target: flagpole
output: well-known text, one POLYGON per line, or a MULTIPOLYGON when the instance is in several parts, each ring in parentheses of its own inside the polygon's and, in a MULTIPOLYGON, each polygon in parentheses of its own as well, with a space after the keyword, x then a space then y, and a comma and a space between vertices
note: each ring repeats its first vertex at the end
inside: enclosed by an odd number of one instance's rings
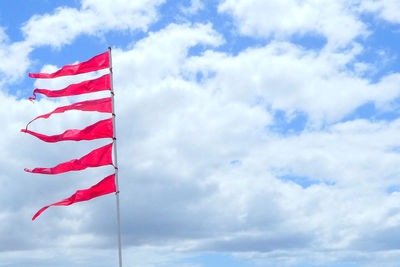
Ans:
POLYGON ((114 136, 113 140, 114 146, 114 158, 115 162, 114 163, 115 171, 116 199, 117 217, 118 239, 118 249, 119 263, 119 267, 122 267, 122 262, 121 241, 120 212, 119 193, 118 172, 117 150, 116 130, 115 115, 114 97, 113 80, 113 73, 112 62, 111 47, 108 47, 109 53, 110 75, 111 90, 112 106, 113 129, 114 136))

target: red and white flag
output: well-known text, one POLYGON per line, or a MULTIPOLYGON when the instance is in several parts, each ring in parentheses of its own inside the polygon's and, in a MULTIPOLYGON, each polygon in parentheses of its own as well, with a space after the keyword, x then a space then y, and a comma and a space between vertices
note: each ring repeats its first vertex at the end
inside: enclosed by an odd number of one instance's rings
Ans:
POLYGON ((112 70, 110 66, 110 54, 111 50, 78 64, 64 66, 60 69, 53 73, 44 73, 28 74, 33 78, 54 78, 63 76, 74 75, 110 68, 110 73, 97 78, 70 85, 63 89, 58 90, 40 89, 35 89, 33 93, 34 97, 29 98, 30 101, 36 99, 36 94, 42 94, 48 97, 61 97, 85 94, 109 90, 112 96, 104 98, 84 101, 64 106, 59 107, 48 113, 38 116, 29 122, 26 128, 20 131, 33 135, 43 141, 51 143, 63 141, 71 141, 92 140, 104 138, 111 138, 113 142, 99 148, 95 149, 86 155, 78 159, 73 159, 59 164, 54 167, 44 168, 25 169, 26 172, 42 174, 49 174, 53 175, 73 171, 79 171, 91 167, 97 167, 111 165, 115 167, 115 173, 108 176, 95 185, 87 189, 77 191, 71 197, 44 207, 37 212, 32 219, 33 220, 45 210, 51 206, 66 206, 78 202, 89 200, 96 197, 115 192, 118 194, 117 172, 118 170, 116 161, 114 164, 112 153, 116 140, 114 133, 114 126, 115 116, 113 108, 112 74, 112 70), (82 129, 70 129, 60 134, 52 135, 46 135, 28 130, 28 125, 39 118, 48 119, 52 114, 63 113, 70 110, 87 111, 93 111, 112 114, 110 118, 99 121, 82 129))
POLYGON ((75 159, 62 163, 61 163, 54 167, 50 168, 35 168, 31 170, 25 168, 24 170, 31 173, 50 174, 58 174, 67 172, 72 171, 76 171, 83 170, 89 167, 98 167, 108 165, 113 165, 112 158, 112 147, 113 143, 109 144, 104 146, 96 149, 84 156, 79 159, 75 159))
POLYGON ((74 129, 66 130, 63 134, 53 135, 50 136, 38 133, 25 129, 21 129, 21 133, 22 132, 28 133, 42 140, 43 141, 52 143, 62 141, 73 141, 92 140, 104 138, 113 138, 113 118, 105 119, 88 126, 85 128, 80 130, 78 129, 74 129))
POLYGON ((59 107, 54 110, 53 111, 43 115, 41 115, 37 117, 32 120, 27 124, 26 129, 28 128, 29 124, 38 119, 41 118, 47 119, 48 118, 52 115, 58 113, 63 113, 66 111, 72 110, 89 111, 95 111, 103 113, 112 113, 112 101, 110 96, 106 98, 97 99, 93 100, 89 100, 75 103, 70 105, 59 107))
POLYGON ((34 97, 30 97, 29 100, 36 100, 36 93, 42 94, 48 97, 60 97, 78 95, 96 92, 108 90, 111 90, 110 79, 110 74, 106 74, 98 78, 81 82, 76 84, 72 84, 63 89, 57 90, 39 89, 35 89, 33 92, 34 97))
POLYGON ((80 74, 86 73, 103 69, 110 67, 109 62, 109 52, 105 52, 92 58, 87 61, 80 63, 72 65, 65 65, 60 69, 53 73, 29 73, 29 77, 34 78, 54 78, 58 77, 75 75, 80 74))
POLYGON ((34 220, 44 211, 51 206, 66 206, 70 205, 74 203, 85 201, 107 194, 111 193, 116 192, 115 178, 115 174, 112 174, 93 186, 88 189, 79 190, 74 194, 68 198, 52 204, 46 206, 42 208, 33 216, 32 220, 34 220))

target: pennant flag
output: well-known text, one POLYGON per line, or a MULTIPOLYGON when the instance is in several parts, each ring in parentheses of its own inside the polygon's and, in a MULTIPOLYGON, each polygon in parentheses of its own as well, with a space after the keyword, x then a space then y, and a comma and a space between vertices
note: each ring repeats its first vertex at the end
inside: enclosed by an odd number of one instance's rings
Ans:
POLYGON ((115 172, 88 189, 78 190, 70 197, 42 208, 33 216, 32 221, 47 209, 52 206, 67 206, 75 203, 89 200, 104 195, 115 192, 117 204, 118 239, 119 257, 119 265, 122 266, 119 200, 117 152, 116 141, 114 130, 115 125, 113 80, 111 53, 111 46, 108 51, 78 64, 64 66, 60 69, 53 73, 28 73, 31 78, 43 78, 47 79, 65 76, 76 75, 109 68, 109 72, 101 77, 72 84, 62 89, 57 90, 41 89, 36 88, 33 92, 33 97, 28 97, 31 101, 35 100, 38 94, 42 94, 48 97, 58 97, 71 96, 104 91, 110 91, 110 97, 98 99, 82 101, 77 103, 59 107, 48 113, 38 116, 27 124, 26 129, 22 129, 21 132, 30 134, 38 138, 43 141, 52 143, 62 141, 72 141, 91 140, 105 138, 112 138, 112 143, 93 150, 87 154, 78 159, 73 159, 59 164, 54 167, 44 168, 24 169, 26 172, 52 175, 74 171, 78 171, 93 167, 98 167, 108 165, 114 166, 115 172), (112 114, 111 118, 99 121, 82 129, 68 129, 61 134, 51 135, 46 135, 28 130, 28 126, 34 121, 40 118, 46 119, 54 114, 63 113, 70 110, 87 111, 94 111, 112 114))
POLYGON ((45 118, 45 119, 49 118, 52 114, 61 113, 70 110, 91 111, 95 111, 105 113, 112 113, 112 102, 111 97, 107 97, 109 98, 104 98, 93 100, 89 100, 76 103, 69 105, 56 108, 55 110, 49 113, 42 115, 39 116, 32 120, 27 124, 26 129, 28 128, 29 124, 36 120, 40 118, 45 118))
POLYGON ((33 93, 34 97, 28 97, 31 101, 36 99, 36 92, 47 96, 48 97, 59 97, 77 95, 96 92, 107 90, 111 90, 110 75, 109 73, 98 78, 81 82, 80 83, 72 84, 67 87, 63 89, 57 90, 39 89, 35 89, 33 93))
POLYGON ((50 142, 50 143, 62 141, 72 141, 91 140, 105 138, 113 138, 113 118, 102 120, 85 128, 81 130, 76 129, 72 129, 68 130, 61 134, 49 136, 41 134, 25 129, 21 129, 21 133, 22 132, 28 133, 46 142, 50 142))
POLYGON ((115 174, 112 174, 101 181, 95 185, 89 188, 90 189, 79 190, 74 194, 70 197, 61 201, 48 205, 42 208, 33 216, 32 220, 34 220, 44 211, 51 206, 66 206, 70 205, 74 203, 85 201, 104 195, 111 193, 116 192, 115 178, 115 174))
POLYGON ((79 159, 74 159, 67 162, 62 163, 52 168, 36 168, 32 170, 26 169, 23 169, 27 172, 45 174, 58 174, 67 172, 72 171, 76 171, 83 170, 89 167, 98 167, 108 165, 112 165, 112 148, 113 142, 107 145, 94 150, 88 154, 84 156, 79 159))
POLYGON ((70 65, 66 65, 57 71, 53 73, 29 73, 29 77, 34 78, 54 78, 63 76, 67 76, 85 73, 99 70, 109 68, 109 51, 103 53, 92 58, 87 61, 78 64, 70 65))

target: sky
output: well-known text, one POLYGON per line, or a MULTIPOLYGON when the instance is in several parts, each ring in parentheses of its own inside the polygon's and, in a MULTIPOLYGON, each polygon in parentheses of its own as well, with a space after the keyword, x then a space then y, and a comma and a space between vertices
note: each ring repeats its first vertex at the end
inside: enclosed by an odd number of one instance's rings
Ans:
MULTIPOLYGON (((3 1, 0 10, 0 107, 1 115, 0 148, 0 266, 104 267, 118 265, 115 198, 112 194, 66 207, 51 207, 32 223, 31 218, 41 207, 68 197, 79 189, 88 188, 113 172, 113 167, 107 166, 52 176, 26 173, 23 168, 48 167, 82 156, 110 141, 105 139, 91 141, 46 143, 20 132, 31 119, 61 106, 83 100, 104 97, 105 92, 59 99, 40 97, 33 103, 28 100, 35 88, 60 89, 72 83, 98 77, 103 71, 49 80, 29 79, 28 72, 51 72, 65 65, 84 61, 112 47, 120 185, 123 262, 126 267, 310 267, 396 267, 400 261, 400 15, 400 1, 394 0, 135 0, 59 0, 3 1)), ((80 129, 110 115, 87 112, 70 111, 31 123, 30 129, 45 134, 56 134, 68 129, 80 129)))

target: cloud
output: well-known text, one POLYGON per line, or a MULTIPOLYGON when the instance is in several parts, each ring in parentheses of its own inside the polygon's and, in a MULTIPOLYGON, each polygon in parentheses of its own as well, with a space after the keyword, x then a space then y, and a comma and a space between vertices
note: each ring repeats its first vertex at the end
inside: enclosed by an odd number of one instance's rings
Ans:
POLYGON ((190 6, 186 7, 182 7, 181 9, 183 13, 187 15, 191 15, 195 14, 200 10, 204 9, 204 4, 202 0, 191 0, 190 2, 190 6))
MULTIPOLYGON (((390 231, 398 222, 398 210, 396 206, 399 193, 387 194, 385 189, 392 184, 397 184, 396 179, 399 169, 396 165, 399 155, 390 151, 389 147, 398 146, 398 140, 393 138, 398 130, 399 122, 388 123, 372 123, 365 121, 354 122, 339 124, 325 132, 306 133, 297 137, 282 138, 269 136, 266 141, 248 149, 240 158, 241 164, 233 166, 227 164, 212 172, 206 179, 209 184, 215 184, 217 189, 206 202, 211 204, 212 214, 207 217, 208 224, 216 223, 212 225, 216 233, 203 242, 199 240, 199 247, 211 247, 215 250, 244 252, 256 251, 260 253, 271 253, 279 248, 284 249, 288 259, 294 259, 302 253, 298 250, 306 249, 315 260, 323 250, 325 255, 331 253, 336 260, 345 257, 348 250, 365 253, 360 244, 369 246, 378 251, 383 240, 380 233, 390 231), (296 183, 279 180, 279 172, 291 172, 322 181, 333 181, 333 184, 317 184, 304 189, 296 183), (371 235, 378 239, 372 241, 364 238, 371 235)), ((385 242, 386 249, 395 247, 394 238, 385 242)), ((369 258, 364 255, 358 261, 369 258)))
POLYGON ((21 78, 31 64, 29 56, 33 49, 38 47, 47 45, 58 48, 64 45, 72 43, 76 37, 83 34, 99 36, 109 31, 131 31, 139 30, 146 31, 149 25, 157 20, 158 16, 156 8, 164 2, 164 0, 149 0, 133 1, 121 0, 113 1, 107 0, 101 1, 83 0, 79 9, 67 7, 59 7, 51 14, 37 15, 33 15, 21 28, 24 37, 23 41, 11 43, 3 29, 4 28, 0 28, 0 55, 3 59, 0 70, 4 77, 0 77, 2 83, 11 83, 21 78))
POLYGON ((57 8, 53 14, 35 15, 28 20, 24 25, 22 29, 26 42, 31 46, 35 47, 44 45, 48 45, 58 47, 65 44, 69 44, 80 34, 96 35, 104 33, 110 30, 128 30, 132 31, 137 29, 146 30, 150 23, 154 22, 157 18, 156 7, 165 1, 161 0, 151 0, 131 1, 123 0, 111 1, 107 0, 101 1, 83 0, 80 9, 65 7, 57 8), (57 32, 57 34, 47 34, 50 32, 57 32))
POLYGON ((355 38, 366 34, 366 28, 364 24, 356 18, 354 7, 346 1, 338 1, 334 0, 326 1, 315 1, 309 0, 305 1, 285 0, 286 1, 278 0, 270 1, 254 0, 250 1, 244 0, 224 0, 219 4, 218 11, 228 13, 232 15, 240 32, 246 35, 258 37, 272 37, 280 39, 286 39, 294 35, 301 35, 312 34, 321 35, 327 39, 328 47, 334 48, 339 47, 346 46, 352 42, 355 38))
MULTIPOLYGON (((278 247, 284 249, 292 259, 296 257, 299 248, 306 248, 317 258, 320 252, 312 247, 330 251, 336 259, 344 257, 340 251, 359 248, 354 245, 365 233, 388 219, 387 212, 393 209, 398 194, 387 194, 386 188, 396 184, 398 154, 389 149, 398 146, 398 140, 394 138, 399 126, 399 121, 374 123, 363 120, 332 124, 322 131, 306 131, 298 136, 283 137, 269 132, 264 126, 272 124, 271 115, 262 102, 256 102, 258 94, 267 94, 270 87, 264 80, 259 81, 259 87, 254 86, 256 79, 250 75, 255 72, 262 78, 274 70, 289 70, 283 75, 288 81, 300 71, 311 73, 303 79, 306 87, 314 75, 324 84, 343 84, 339 81, 347 79, 350 84, 345 91, 351 91, 335 97, 333 86, 330 100, 336 104, 350 100, 348 111, 373 98, 388 101, 397 94, 374 94, 375 85, 340 70, 353 55, 314 53, 283 43, 274 43, 265 47, 250 49, 236 56, 207 51, 199 56, 188 56, 189 48, 199 43, 219 45, 219 38, 209 25, 171 25, 161 31, 150 35, 127 51, 115 50, 116 66, 121 66, 115 72, 119 121, 129 122, 119 127, 120 141, 125 145, 120 149, 122 186, 133 196, 121 194, 122 203, 133 203, 123 208, 123 221, 132 223, 123 225, 125 242, 132 245, 158 244, 171 246, 180 250, 203 250, 269 253, 278 247), (281 180, 281 175, 286 173, 305 176, 320 182, 305 188, 294 182, 281 180), (197 80, 197 71, 202 71, 203 79, 197 80), (147 72, 147 63, 154 67, 151 72, 147 72), (152 55, 149 51, 161 51, 152 55), (275 69, 268 69, 270 63, 275 69), (145 56, 149 61, 141 60, 145 56)), ((300 107, 313 113, 334 114, 337 121, 344 114, 333 106, 323 107, 311 99, 324 99, 322 94, 310 97, 310 101, 300 107), (310 111, 317 107, 322 108, 317 112, 310 111)), ((290 93, 283 91, 281 97, 301 98, 302 91, 295 90, 290 93)), ((100 233, 108 230, 111 221, 93 228, 100 233)), ((299 103, 294 101, 278 107, 288 110, 299 103)), ((375 86, 383 87, 386 81, 388 77, 375 86)), ((275 99, 272 94, 264 99, 275 99)), ((299 79, 294 85, 302 84, 299 79)))
POLYGON ((132 83, 134 82, 135 87, 146 88, 145 92, 156 86, 160 80, 173 79, 179 77, 186 71, 180 66, 185 61, 188 54, 188 49, 196 45, 207 47, 213 47, 221 45, 224 41, 222 37, 212 29, 212 24, 195 24, 192 26, 188 24, 179 25, 175 24, 170 24, 164 29, 155 33, 150 33, 148 37, 137 42, 132 50, 127 52, 122 57, 118 55, 118 50, 115 54, 120 61, 121 67, 119 67, 117 75, 122 75, 125 77, 120 77, 116 76, 116 81, 121 80, 123 83, 127 81, 132 83), (149 85, 150 89, 147 89, 149 85))
MULTIPOLYGON (((16 266, 23 266, 31 264, 37 264, 41 266, 50 267, 86 266, 92 266, 93 262, 96 266, 105 267, 115 265, 118 261, 115 249, 89 249, 85 248, 73 249, 71 248, 67 249, 52 248, 32 250, 28 255, 25 251, 0 252, 0 260, 2 264, 16 264, 16 266)), ((149 246, 143 247, 124 248, 123 263, 131 266, 140 267, 155 267, 159 266, 168 267, 202 267, 200 265, 190 262, 190 257, 194 257, 199 255, 186 252, 172 251, 170 247, 162 247, 149 246)))
POLYGON ((2 64, 0 64, 0 83, 11 83, 15 81, 22 76, 27 68, 30 64, 30 60, 28 58, 29 53, 33 50, 24 42, 19 42, 11 43, 3 28, 0 28, 0 56, 2 59, 2 64))
POLYGON ((380 105, 386 104, 396 98, 400 92, 398 84, 399 74, 394 74, 384 77, 377 83, 373 84, 369 80, 357 76, 348 66, 356 63, 355 56, 359 53, 356 48, 349 52, 341 53, 334 53, 327 51, 315 52, 284 42, 272 42, 266 46, 257 48, 250 48, 234 56, 219 52, 209 51, 202 56, 189 59, 186 66, 194 72, 199 72, 204 78, 204 86, 210 90, 218 92, 219 96, 224 98, 228 101, 237 101, 250 105, 260 104, 275 110, 284 110, 290 119, 290 114, 294 114, 299 111, 304 112, 309 118, 308 125, 322 125, 326 122, 331 123, 341 119, 359 106, 369 102, 375 102, 380 105))
POLYGON ((373 13, 379 18, 388 21, 388 22, 397 24, 400 23, 400 19, 398 15, 400 11, 400 4, 398 1, 394 0, 382 0, 374 1, 369 0, 365 1, 361 1, 360 4, 360 11, 363 12, 368 12, 373 13))

